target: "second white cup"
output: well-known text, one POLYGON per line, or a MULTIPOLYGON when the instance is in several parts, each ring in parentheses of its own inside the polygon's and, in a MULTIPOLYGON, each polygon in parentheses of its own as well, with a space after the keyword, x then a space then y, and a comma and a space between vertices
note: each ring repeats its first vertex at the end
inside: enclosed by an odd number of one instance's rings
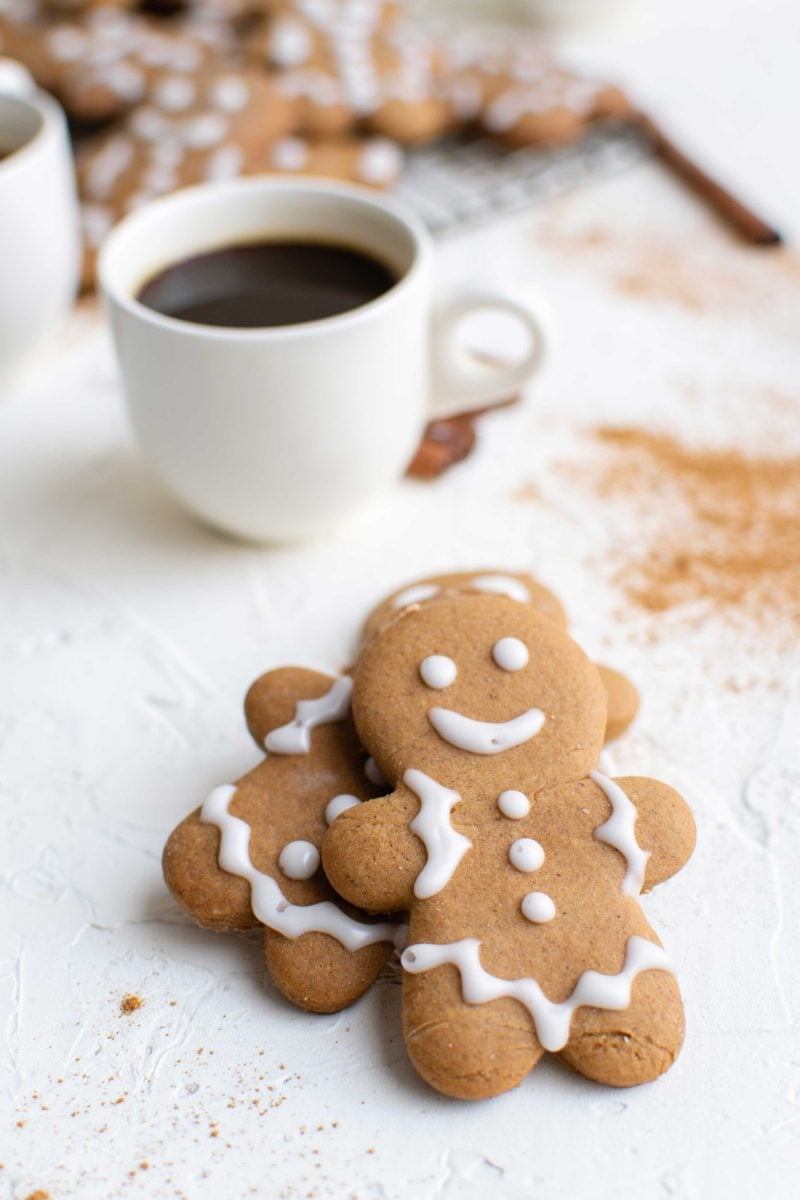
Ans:
POLYGON ((538 368, 544 347, 543 327, 528 307, 500 295, 474 294, 434 310, 431 240, 415 217, 395 203, 357 188, 320 180, 292 181, 252 178, 188 189, 131 214, 112 231, 99 257, 98 274, 108 308, 132 422, 145 454, 165 485, 190 510, 218 528, 251 540, 290 540, 322 533, 402 475, 431 416, 489 405, 516 390, 538 368), (165 267, 209 250, 248 242, 292 239, 344 244, 388 264, 398 282, 376 300, 336 316, 294 325, 249 329, 202 325, 159 314, 136 299, 143 283, 165 267), (459 346, 458 327, 466 316, 485 308, 512 314, 528 331, 528 349, 523 359, 508 366, 481 364, 459 346))

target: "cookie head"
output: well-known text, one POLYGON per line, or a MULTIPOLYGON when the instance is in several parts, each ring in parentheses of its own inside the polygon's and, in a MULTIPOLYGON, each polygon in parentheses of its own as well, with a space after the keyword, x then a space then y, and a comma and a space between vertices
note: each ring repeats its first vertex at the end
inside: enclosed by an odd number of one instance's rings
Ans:
POLYGON ((501 595, 460 594, 409 610, 381 631, 363 653, 355 679, 353 710, 360 737, 386 776, 395 784, 412 768, 475 794, 476 779, 524 790, 567 778, 578 778, 594 767, 603 742, 606 699, 596 668, 562 629, 527 605, 501 595))

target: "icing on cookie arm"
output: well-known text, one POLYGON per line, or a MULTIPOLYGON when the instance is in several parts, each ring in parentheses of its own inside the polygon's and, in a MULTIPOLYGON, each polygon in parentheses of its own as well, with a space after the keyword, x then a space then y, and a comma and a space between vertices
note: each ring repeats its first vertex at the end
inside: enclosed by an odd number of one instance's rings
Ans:
POLYGON ((614 780, 635 806, 637 813, 635 829, 638 845, 649 855, 644 876, 643 891, 648 891, 675 874, 687 863, 695 847, 696 835, 695 823, 690 808, 677 791, 662 782, 644 777, 627 777, 614 780))
POLYGON ((697 832, 690 807, 680 793, 657 779, 647 779, 639 775, 631 775, 616 781, 637 808, 636 836, 638 843, 649 855, 644 876, 644 892, 648 892, 670 878, 683 868, 691 857, 697 837, 697 832))
POLYGON ((352 903, 373 912, 392 912, 408 908, 414 897, 414 884, 427 862, 424 845, 409 827, 421 808, 417 796, 402 784, 395 793, 346 810, 336 820, 326 834, 322 848, 323 868, 334 889, 352 903))
POLYGON ((273 753, 307 753, 311 746, 311 735, 318 726, 344 719, 349 710, 350 680, 345 677, 338 679, 306 668, 288 667, 270 671, 263 675, 250 687, 245 700, 245 713, 248 727, 257 744, 273 753))

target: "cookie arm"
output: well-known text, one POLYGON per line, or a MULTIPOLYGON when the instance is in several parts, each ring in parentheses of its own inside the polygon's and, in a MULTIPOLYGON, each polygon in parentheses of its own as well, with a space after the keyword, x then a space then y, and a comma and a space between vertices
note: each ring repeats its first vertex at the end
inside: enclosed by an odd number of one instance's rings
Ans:
POLYGON ((222 870, 218 865, 219 833, 213 826, 202 822, 198 808, 174 829, 165 846, 162 861, 164 878, 173 896, 184 911, 203 927, 221 931, 245 930, 259 925, 250 907, 250 890, 247 882, 222 870))
POLYGON ((648 891, 678 872, 690 858, 696 843, 696 827, 690 808, 679 792, 659 781, 642 777, 623 777, 615 780, 636 807, 637 817, 635 828, 637 843, 651 855, 647 862, 643 891, 648 891))
POLYGON ((409 830, 409 825, 419 811, 419 799, 409 790, 402 787, 392 795, 369 801, 342 813, 328 830, 321 848, 324 870, 334 889, 351 903, 372 912, 392 912, 407 909, 412 902, 414 882, 427 861, 423 842, 409 830))

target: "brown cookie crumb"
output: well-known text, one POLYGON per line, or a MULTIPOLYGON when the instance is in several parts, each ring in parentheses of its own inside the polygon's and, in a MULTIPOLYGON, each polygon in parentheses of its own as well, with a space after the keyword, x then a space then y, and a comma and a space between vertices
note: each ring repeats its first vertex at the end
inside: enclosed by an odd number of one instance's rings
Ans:
POLYGON ((143 1006, 144 1000, 138 995, 129 993, 122 997, 120 1004, 120 1013, 124 1015, 129 1015, 136 1011, 143 1006))

